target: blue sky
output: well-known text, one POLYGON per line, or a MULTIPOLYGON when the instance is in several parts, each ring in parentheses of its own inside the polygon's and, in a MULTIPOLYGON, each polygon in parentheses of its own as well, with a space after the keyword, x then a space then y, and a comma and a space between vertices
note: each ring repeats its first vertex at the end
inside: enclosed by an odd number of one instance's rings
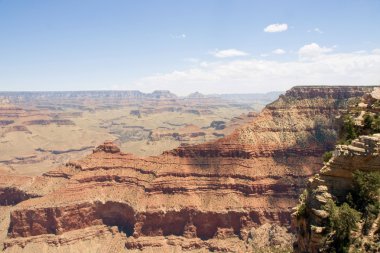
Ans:
POLYGON ((62 0, 58 1, 38 0, 0 0, 0 90, 86 90, 109 89, 138 89, 144 91, 167 89, 181 95, 196 91, 207 93, 231 93, 264 92, 274 90, 284 90, 295 85, 322 84, 355 84, 380 85, 380 1, 375 0, 349 1, 315 1, 191 0, 131 1, 125 0, 62 0))

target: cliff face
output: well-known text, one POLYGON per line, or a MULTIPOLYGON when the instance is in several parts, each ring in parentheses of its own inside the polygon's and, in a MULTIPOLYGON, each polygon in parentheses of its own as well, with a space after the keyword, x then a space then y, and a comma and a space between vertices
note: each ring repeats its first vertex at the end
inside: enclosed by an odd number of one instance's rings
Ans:
MULTIPOLYGON (((372 136, 362 136, 350 145, 338 145, 331 160, 321 169, 320 173, 309 179, 308 185, 301 204, 298 207, 298 213, 296 213, 294 218, 297 229, 297 240, 295 248, 295 252, 328 252, 331 247, 327 238, 328 232, 329 213, 326 207, 329 200, 334 200, 341 203, 345 201, 348 194, 353 191, 353 174, 356 170, 367 172, 380 172, 380 158, 379 154, 380 148, 380 134, 376 134, 372 136)), ((379 241, 379 231, 375 222, 371 228, 373 237, 376 237, 376 233, 379 241)), ((380 242, 374 241, 375 245, 380 242)))
POLYGON ((307 87, 299 86, 287 91, 285 95, 281 95, 276 101, 268 105, 251 123, 237 129, 230 135, 213 143, 204 144, 190 147, 181 147, 165 153, 183 157, 236 157, 252 158, 264 157, 319 156, 325 151, 334 147, 337 137, 335 129, 335 116, 339 115, 341 110, 346 108, 349 100, 355 98, 362 96, 372 89, 363 87, 325 87, 315 86, 307 87))
MULTIPOLYGON (((236 130, 227 137, 212 143, 178 148, 158 156, 144 158, 122 153, 114 144, 108 142, 95 149, 93 154, 44 175, 45 180, 60 180, 54 190, 45 190, 41 197, 33 196, 15 206, 11 212, 8 238, 4 245, 10 252, 14 246, 37 241, 49 235, 59 236, 78 230, 84 230, 97 226, 118 227, 118 233, 123 234, 122 244, 129 249, 138 249, 176 247, 182 250, 200 249, 238 252, 251 251, 259 232, 271 233, 282 230, 274 226, 289 228, 291 217, 291 208, 296 205, 298 196, 305 186, 304 181, 321 167, 321 155, 335 143, 336 137, 332 115, 337 115, 349 99, 368 92, 368 87, 311 87, 295 87, 263 110, 251 123, 236 130), (258 228, 267 223, 277 224, 270 228, 258 228)), ((263 244, 270 246, 291 242, 291 237, 281 232, 284 239, 263 244)), ((2 189, 7 188, 5 181, 2 189)))
MULTIPOLYGON (((348 97, 359 97, 363 96, 363 86, 298 86, 286 92, 285 96, 290 97, 301 99, 309 99, 318 98, 325 97, 323 98, 341 99, 345 99, 348 97)), ((365 90, 370 91, 375 87, 369 87, 365 90)))
POLYGON ((294 249, 299 252, 380 252, 380 219, 379 212, 380 202, 379 198, 380 182, 380 168, 379 99, 378 94, 379 88, 370 94, 367 94, 348 107, 344 114, 340 136, 340 142, 346 142, 346 145, 337 145, 331 159, 325 164, 318 174, 310 178, 306 189, 300 198, 300 202, 293 216, 293 221, 297 231, 297 238, 294 249), (341 227, 335 225, 344 219, 346 234, 342 236, 341 227), (340 211, 341 216, 334 217, 334 212, 340 208, 345 211, 340 211), (361 135, 358 139, 351 140, 361 133, 365 133, 369 135, 361 135), (371 193, 370 188, 374 188, 371 193), (338 221, 333 220, 338 217, 338 221))

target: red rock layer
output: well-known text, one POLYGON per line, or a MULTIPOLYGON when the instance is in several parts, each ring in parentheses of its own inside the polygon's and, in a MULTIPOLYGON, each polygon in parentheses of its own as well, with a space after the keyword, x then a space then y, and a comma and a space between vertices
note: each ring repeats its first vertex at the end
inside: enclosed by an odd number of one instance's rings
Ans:
POLYGON ((29 199, 17 205, 11 214, 10 237, 26 237, 47 234, 59 234, 74 230, 102 224, 118 227, 128 235, 136 237, 148 236, 166 236, 173 235, 206 240, 211 238, 237 236, 246 241, 250 229, 261 224, 273 222, 289 226, 291 208, 296 205, 299 193, 305 186, 304 179, 315 173, 321 166, 321 154, 335 143, 335 136, 333 116, 338 114, 347 99, 366 93, 368 88, 329 87, 325 89, 320 87, 296 87, 265 108, 262 113, 249 124, 238 129, 231 135, 216 142, 194 146, 178 148, 156 157, 139 158, 129 154, 120 153, 117 147, 108 142, 97 148, 94 153, 80 161, 69 163, 67 167, 45 174, 44 178, 68 178, 68 182, 58 189, 40 198, 29 199))

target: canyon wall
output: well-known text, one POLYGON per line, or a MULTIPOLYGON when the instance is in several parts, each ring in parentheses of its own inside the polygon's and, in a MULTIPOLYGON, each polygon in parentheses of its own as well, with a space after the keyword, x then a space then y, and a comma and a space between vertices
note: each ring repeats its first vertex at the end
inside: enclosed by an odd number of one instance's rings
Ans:
MULTIPOLYGON (((297 211, 294 216, 294 222, 297 228, 297 240, 295 246, 295 252, 310 252, 314 253, 321 252, 328 252, 332 249, 331 242, 328 238, 329 213, 327 209, 327 204, 330 199, 342 203, 347 201, 346 197, 349 193, 359 189, 354 189, 353 180, 353 174, 355 171, 372 172, 380 172, 380 158, 379 154, 380 148, 380 134, 376 134, 372 136, 362 136, 350 145, 338 145, 335 150, 333 158, 323 167, 319 173, 308 180, 308 185, 300 205, 298 206, 297 211)), ((376 223, 373 226, 372 243, 379 245, 379 238, 380 228, 377 229, 377 243, 373 238, 376 237, 376 223)), ((367 252, 379 252, 375 250, 371 251, 367 247, 367 252)), ((355 233, 359 234, 362 232, 358 231, 355 233)))
MULTIPOLYGON (((141 250, 152 248, 165 248, 168 243, 184 250, 199 249, 234 252, 250 251, 255 247, 254 236, 263 225, 272 224, 286 229, 278 238, 284 236, 288 245, 292 242, 286 230, 290 231, 291 212, 305 186, 306 179, 318 171, 322 164, 321 154, 333 147, 337 139, 334 117, 344 110, 349 101, 368 92, 372 88, 364 87, 294 87, 274 102, 268 105, 252 122, 237 129, 230 135, 214 142, 192 146, 186 146, 164 152, 161 156, 140 157, 124 153, 111 142, 107 142, 95 149, 91 155, 44 174, 44 180, 58 180, 54 190, 43 189, 44 194, 29 197, 12 208, 5 247, 10 252, 14 248, 45 236, 59 236, 76 231, 98 226, 117 227, 117 232, 124 235, 123 244, 127 250, 141 250)), ((265 245, 282 247, 280 239, 265 245)), ((1 188, 8 188, 4 181, 1 188)))
MULTIPOLYGON (((373 92, 364 95, 348 106, 340 118, 340 138, 339 143, 345 143, 337 145, 331 154, 332 158, 328 159, 319 173, 309 179, 307 187, 300 197, 300 202, 293 215, 293 223, 296 228, 297 239, 294 246, 295 252, 309 252, 313 253, 322 252, 380 252, 380 217, 379 213, 380 163, 380 121, 379 116, 380 108, 379 104, 380 98, 379 94, 380 88, 375 88, 373 92), (343 220, 352 226, 343 239, 338 237, 339 232, 334 223, 338 223, 334 219, 343 220), (345 211, 336 218, 333 213, 340 208, 345 211), (369 194, 371 187, 379 187, 369 194), (359 219, 354 219, 356 212, 359 219)), ((345 224, 345 229, 350 225, 345 224)))

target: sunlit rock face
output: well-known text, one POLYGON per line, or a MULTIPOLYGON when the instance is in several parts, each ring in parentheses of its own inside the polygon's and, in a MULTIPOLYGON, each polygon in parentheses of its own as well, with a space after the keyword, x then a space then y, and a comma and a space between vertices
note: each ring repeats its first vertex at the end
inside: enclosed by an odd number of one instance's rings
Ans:
MULTIPOLYGON (((178 247, 183 250, 203 249, 213 251, 230 251, 241 252, 255 245, 253 236, 261 231, 281 231, 276 236, 287 240, 271 240, 270 245, 293 243, 286 231, 274 227, 259 229, 262 225, 271 224, 285 228, 290 228, 292 207, 296 205, 300 193, 305 187, 306 178, 317 172, 322 165, 321 155, 336 143, 336 132, 334 128, 334 118, 345 106, 348 100, 364 94, 371 88, 361 87, 295 87, 265 108, 252 122, 237 129, 230 135, 217 141, 199 145, 182 147, 164 152, 161 156, 139 157, 121 152, 115 144, 107 142, 95 149, 91 155, 42 175, 44 185, 37 187, 34 181, 27 186, 17 188, 26 193, 35 193, 39 188, 42 193, 37 196, 28 195, 10 211, 10 222, 5 243, 7 250, 32 243, 48 243, 52 236, 61 237, 67 233, 75 239, 74 231, 83 230, 91 234, 91 240, 105 237, 109 234, 121 234, 122 247, 132 250, 142 250, 154 248, 167 249, 178 247), (87 231, 94 227, 111 228, 101 235, 87 231), (55 180, 54 187, 44 181, 55 180)), ((7 182, 0 179, 0 189, 7 189, 7 182)), ((4 195, 8 203, 12 197, 4 195)))
MULTIPOLYGON (((349 193, 351 197, 354 193, 360 190, 354 187, 353 178, 354 172, 360 171, 365 174, 380 171, 380 134, 375 132, 373 128, 365 130, 368 134, 362 135, 345 145, 336 145, 332 153, 332 158, 326 162, 319 172, 308 180, 307 186, 293 215, 293 223, 296 229, 296 240, 294 247, 294 252, 331 252, 334 247, 333 243, 336 239, 331 235, 334 233, 329 230, 329 214, 327 206, 328 201, 334 201, 340 205, 344 203, 350 202, 349 193)), ((358 229, 351 234, 351 245, 346 245, 350 251, 373 252, 379 252, 379 237, 380 230, 376 223, 380 218, 379 214, 374 215, 372 222, 363 211, 363 218, 357 223, 358 229), (368 224, 364 225, 368 220, 368 224)), ((353 121, 359 129, 364 127, 363 123, 365 114, 378 116, 380 111, 379 104, 379 94, 380 88, 374 88, 373 92, 368 92, 345 110, 344 115, 352 117, 353 121)))
POLYGON ((346 197, 349 192, 353 190, 353 172, 358 170, 368 172, 380 171, 380 158, 379 154, 380 140, 380 134, 376 134, 372 136, 362 136, 348 145, 337 145, 333 157, 321 170, 318 174, 308 180, 307 192, 307 196, 303 203, 305 206, 305 214, 298 217, 294 217, 294 223, 297 229, 297 240, 295 246, 295 252, 319 252, 323 248, 328 248, 325 241, 326 231, 326 225, 328 221, 328 214, 324 207, 329 199, 333 199, 342 202, 346 201, 346 197))

